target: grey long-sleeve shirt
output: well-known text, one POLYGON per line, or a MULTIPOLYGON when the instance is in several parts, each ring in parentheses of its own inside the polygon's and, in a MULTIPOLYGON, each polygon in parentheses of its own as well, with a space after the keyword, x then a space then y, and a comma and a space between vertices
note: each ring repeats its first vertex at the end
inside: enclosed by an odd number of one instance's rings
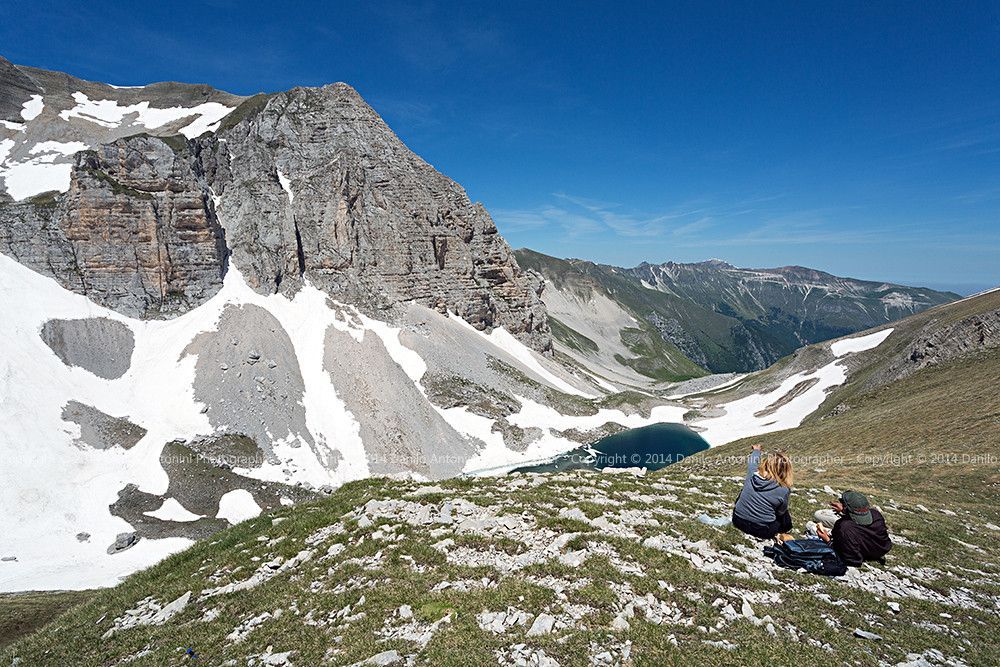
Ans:
POLYGON ((743 487, 737 500, 734 510, 734 514, 743 520, 759 524, 768 524, 774 521, 788 510, 788 505, 790 490, 771 479, 765 479, 756 474, 762 454, 759 450, 753 450, 748 459, 748 468, 743 487))

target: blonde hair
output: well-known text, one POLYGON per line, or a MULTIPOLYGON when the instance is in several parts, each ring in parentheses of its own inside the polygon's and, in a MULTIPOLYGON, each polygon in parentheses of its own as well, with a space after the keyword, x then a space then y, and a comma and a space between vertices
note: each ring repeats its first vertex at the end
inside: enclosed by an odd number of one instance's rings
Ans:
POLYGON ((768 453, 761 462, 758 469, 758 475, 765 479, 770 479, 787 488, 791 488, 793 481, 793 472, 791 460, 782 451, 768 453))

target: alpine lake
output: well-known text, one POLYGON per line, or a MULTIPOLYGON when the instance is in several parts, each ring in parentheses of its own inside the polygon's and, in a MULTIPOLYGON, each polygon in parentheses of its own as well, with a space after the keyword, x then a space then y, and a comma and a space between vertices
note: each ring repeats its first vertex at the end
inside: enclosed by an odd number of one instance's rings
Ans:
POLYGON ((644 467, 651 471, 661 469, 686 457, 708 449, 709 445, 701 436, 684 424, 663 422, 626 430, 562 454, 547 462, 518 468, 513 472, 556 472, 569 470, 644 467))

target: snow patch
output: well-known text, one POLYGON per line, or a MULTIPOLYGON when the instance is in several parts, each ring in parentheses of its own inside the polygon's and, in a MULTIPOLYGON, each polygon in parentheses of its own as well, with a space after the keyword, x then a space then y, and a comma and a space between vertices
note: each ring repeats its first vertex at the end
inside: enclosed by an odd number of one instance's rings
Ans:
POLYGON ((0 140, 0 166, 4 163, 7 157, 10 153, 15 144, 14 140, 9 139, 0 140))
POLYGON ((33 146, 29 152, 33 155, 44 153, 57 153, 65 156, 69 156, 89 148, 88 144, 77 141, 66 142, 54 141, 43 141, 33 146))
POLYGON ((826 398, 828 389, 843 383, 847 379, 846 370, 838 361, 834 361, 814 372, 802 372, 785 379, 777 389, 761 394, 754 394, 720 406, 725 412, 722 416, 697 421, 693 424, 703 429, 699 434, 713 447, 747 437, 797 427, 805 417, 817 410, 826 398), (816 378, 820 381, 771 413, 758 417, 754 414, 764 410, 787 394, 800 383, 816 378))
POLYGON ((842 357, 850 353, 854 353, 866 351, 877 347, 888 338, 894 330, 892 327, 884 330, 863 336, 839 340, 831 344, 831 352, 837 357, 842 357))
POLYGON ((490 334, 479 331, 463 319, 454 314, 450 314, 451 318, 475 332, 496 347, 502 350, 552 387, 564 393, 580 396, 589 399, 597 398, 597 396, 580 390, 555 375, 541 364, 534 355, 533 351, 519 341, 505 329, 501 327, 494 328, 490 334))
POLYGON ((755 394, 718 406, 725 411, 723 415, 698 421, 694 424, 702 429, 701 436, 713 447, 742 438, 797 427, 825 401, 829 390, 844 383, 847 378, 847 372, 839 359, 845 355, 872 349, 878 346, 894 331, 889 328, 872 334, 837 341, 831 345, 831 351, 838 359, 813 372, 809 371, 798 373, 784 380, 778 388, 762 394, 755 394), (814 379, 818 380, 812 386, 768 414, 756 415, 784 397, 799 384, 814 379))
POLYGON ((3 166, 15 143, 10 139, 0 142, 0 175, 4 180, 7 192, 14 200, 21 200, 44 192, 55 191, 65 192, 70 187, 71 163, 53 164, 58 158, 71 155, 88 148, 87 144, 77 141, 68 142, 50 141, 41 142, 32 147, 29 153, 38 156, 24 161, 3 166))
POLYGON ((225 494, 220 498, 217 518, 224 519, 232 524, 236 524, 259 516, 262 510, 249 492, 243 489, 236 489, 225 494))
POLYGON ((217 129, 221 120, 235 108, 226 106, 216 102, 206 102, 191 108, 181 107, 159 108, 151 107, 149 101, 123 106, 114 100, 92 100, 83 92, 75 92, 73 97, 77 104, 73 108, 59 112, 63 121, 77 118, 109 128, 139 125, 151 130, 188 117, 197 116, 195 120, 178 131, 190 140, 206 132, 217 129), (133 116, 129 123, 123 123, 128 116, 133 116))
POLYGON ((55 164, 50 163, 54 155, 48 155, 0 169, 0 177, 3 177, 7 192, 16 202, 46 192, 53 191, 66 192, 70 187, 72 165, 67 163, 55 164))
POLYGON ((892 307, 900 309, 911 310, 916 309, 917 303, 913 297, 907 294, 899 292, 891 292, 881 297, 880 301, 887 307, 892 307))
POLYGON ((34 119, 42 112, 44 105, 43 96, 35 94, 37 95, 32 95, 30 99, 24 103, 21 112, 21 116, 26 122, 34 119))
POLYGON ((281 186, 286 192, 290 205, 294 200, 294 194, 291 187, 291 183, 288 177, 279 169, 276 171, 278 180, 281 186))
POLYGON ((192 522, 204 517, 186 510, 175 498, 167 498, 163 503, 160 508, 154 511, 144 512, 145 515, 165 521, 186 522, 192 522))

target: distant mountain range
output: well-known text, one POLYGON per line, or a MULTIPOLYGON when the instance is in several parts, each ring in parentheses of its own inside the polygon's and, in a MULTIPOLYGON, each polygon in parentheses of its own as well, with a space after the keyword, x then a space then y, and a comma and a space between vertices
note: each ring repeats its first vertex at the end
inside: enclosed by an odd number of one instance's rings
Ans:
POLYGON ((515 251, 520 266, 539 271, 549 284, 543 294, 555 338, 565 350, 578 358, 599 362, 608 370, 628 378, 630 371, 659 380, 677 380, 707 372, 745 372, 763 369, 802 346, 871 328, 961 298, 955 293, 839 277, 821 271, 795 266, 767 269, 742 269, 716 259, 698 263, 643 264, 630 269, 573 259, 563 260, 525 249, 515 251))

